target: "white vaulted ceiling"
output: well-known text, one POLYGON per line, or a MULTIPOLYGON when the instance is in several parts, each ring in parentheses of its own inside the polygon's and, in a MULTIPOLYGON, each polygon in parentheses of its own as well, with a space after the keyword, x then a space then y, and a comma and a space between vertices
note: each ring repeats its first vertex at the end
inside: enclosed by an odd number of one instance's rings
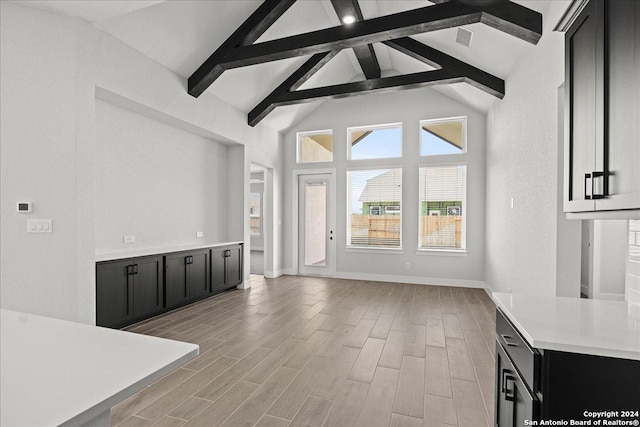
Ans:
MULTIPOLYGON (((96 1, 70 1, 46 0, 20 2, 84 19, 185 78, 189 77, 262 2, 258 0, 250 0, 96 1)), ((536 46, 482 24, 464 26, 473 32, 472 44, 468 48, 455 42, 457 28, 442 30, 413 36, 419 41, 506 80, 517 59, 536 46)), ((309 57, 299 57, 226 71, 206 90, 247 113, 304 62, 309 57)), ((298 0, 257 42, 263 41, 340 25, 339 20, 329 0, 298 0)), ((352 50, 348 49, 341 52, 301 87, 307 88, 365 79, 352 50)), ((428 66, 382 44, 373 44, 384 77, 429 70, 428 66)), ((437 90, 482 112, 486 112, 497 99, 482 91, 464 83, 435 86, 437 90)), ((363 15, 367 19, 431 5, 428 0, 359 0, 363 15)), ((330 100, 277 108, 263 120, 276 130, 285 131, 319 106, 321 102, 336 102, 330 100)), ((515 1, 542 14, 550 1, 515 1)))

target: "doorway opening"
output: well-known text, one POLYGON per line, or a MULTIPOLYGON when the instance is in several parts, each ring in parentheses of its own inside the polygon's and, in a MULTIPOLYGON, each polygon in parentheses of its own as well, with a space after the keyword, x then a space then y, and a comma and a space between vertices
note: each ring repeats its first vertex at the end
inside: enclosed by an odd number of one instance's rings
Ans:
POLYGON ((265 218, 266 214, 265 203, 265 169, 259 166, 252 164, 250 174, 250 196, 249 200, 250 242, 250 274, 255 275, 265 275, 265 251, 267 247, 265 240, 267 228, 265 218))

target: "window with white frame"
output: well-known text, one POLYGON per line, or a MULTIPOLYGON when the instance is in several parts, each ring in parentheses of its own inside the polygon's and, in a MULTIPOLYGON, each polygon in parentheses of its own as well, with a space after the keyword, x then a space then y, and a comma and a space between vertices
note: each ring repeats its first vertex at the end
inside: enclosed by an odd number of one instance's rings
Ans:
POLYGON ((420 122, 420 156, 428 156, 450 154, 460 154, 466 152, 466 117, 453 118, 430 120, 424 120, 420 122))
POLYGON ((383 125, 347 128, 348 140, 348 159, 353 160, 375 159, 388 158, 400 158, 402 155, 402 124, 391 124, 387 125, 383 125))
POLYGON ((333 134, 332 130, 322 130, 324 131, 303 132, 297 133, 297 163, 333 162, 333 134))
POLYGON ((349 170, 347 174, 347 247, 374 248, 401 248, 401 216, 402 168, 385 169, 349 170))
POLYGON ((466 216, 465 212, 466 188, 466 165, 462 163, 446 165, 432 165, 419 168, 419 249, 458 250, 466 249, 465 226, 466 216))

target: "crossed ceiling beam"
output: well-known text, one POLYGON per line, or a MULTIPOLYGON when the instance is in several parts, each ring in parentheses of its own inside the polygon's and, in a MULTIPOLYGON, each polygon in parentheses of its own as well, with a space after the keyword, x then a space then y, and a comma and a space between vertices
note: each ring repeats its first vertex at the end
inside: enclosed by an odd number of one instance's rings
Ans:
MULTIPOLYGON (((255 108, 249 113, 248 122, 253 127, 277 106, 298 104, 325 99, 335 99, 368 93, 421 87, 430 85, 466 82, 499 98, 504 97, 504 81, 490 74, 408 37, 410 35, 481 22, 536 45, 542 34, 542 16, 537 12, 506 0, 494 0, 478 5, 466 0, 435 0, 435 5, 354 23, 350 25, 330 28, 260 43, 253 44, 296 0, 266 0, 198 69, 188 80, 188 92, 196 98, 221 75, 224 70, 299 56, 312 55, 305 63, 273 91, 255 108), (436 70, 391 77, 369 77, 363 81, 303 90, 296 90, 341 50, 345 48, 357 48, 356 55, 360 63, 378 64, 371 46, 373 42, 381 42, 432 66, 436 70)), ((331 0, 339 16, 355 6, 359 10, 356 0, 331 0)), ((375 76, 375 68, 362 65, 364 73, 370 72, 375 76)))

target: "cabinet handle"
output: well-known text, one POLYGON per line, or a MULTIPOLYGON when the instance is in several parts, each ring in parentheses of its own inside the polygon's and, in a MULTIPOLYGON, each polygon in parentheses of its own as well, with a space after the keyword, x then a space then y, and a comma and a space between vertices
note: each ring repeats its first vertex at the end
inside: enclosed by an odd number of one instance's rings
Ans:
POLYGON ((138 264, 134 264, 133 267, 132 273, 133 275, 137 275, 138 273, 138 264))
POLYGON ((129 276, 133 274, 133 267, 132 265, 128 265, 127 268, 127 275, 129 276))
POLYGON ((584 179, 584 196, 585 200, 590 200, 592 199, 591 195, 593 190, 593 181, 591 177, 591 173, 586 173, 584 179), (589 186, 588 184, 588 180, 591 180, 591 186, 589 186), (590 188, 591 187, 591 193, 587 192, 590 188))
POLYGON ((501 336, 506 344, 511 347, 518 347, 518 345, 514 343, 509 342, 508 340, 514 337, 505 334, 501 334, 501 336))
POLYGON ((515 388, 509 389, 508 384, 510 380, 514 385, 515 386, 515 382, 516 378, 512 375, 508 374, 503 378, 505 379, 504 386, 505 400, 513 402, 515 402, 515 388))
POLYGON ((590 175, 592 176, 591 195, 591 199, 601 199, 605 198, 604 184, 604 180, 605 174, 602 172, 595 171, 590 175), (600 178, 602 178, 602 185, 600 188, 601 191, 597 192, 595 187, 596 181, 600 182, 600 178))

